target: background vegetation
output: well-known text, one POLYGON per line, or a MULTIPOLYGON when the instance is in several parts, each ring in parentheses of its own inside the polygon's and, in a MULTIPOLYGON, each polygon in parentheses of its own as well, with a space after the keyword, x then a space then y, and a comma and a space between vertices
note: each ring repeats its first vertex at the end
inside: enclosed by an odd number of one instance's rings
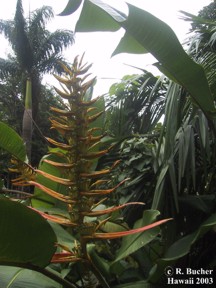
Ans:
MULTIPOLYGON (((43 100, 39 107, 40 119, 37 123, 40 133, 57 140, 48 140, 54 149, 49 149, 48 161, 40 162, 38 170, 32 167, 39 162, 39 157, 31 163, 26 162, 25 144, 14 130, 21 134, 22 129, 20 122, 24 109, 21 82, 18 74, 12 78, 12 74, 2 77, 1 90, 1 132, 0 141, 2 160, 1 168, 5 179, 1 189, 0 212, 6 221, 2 221, 0 228, 5 237, 1 240, 0 262, 3 266, 0 273, 3 286, 19 287, 20 281, 30 287, 37 287, 39 281, 41 287, 128 287, 163 287, 167 280, 164 269, 169 266, 185 269, 185 267, 211 269, 215 269, 215 228, 216 220, 215 177, 216 148, 215 97, 215 3, 213 2, 196 16, 183 12, 184 19, 191 22, 191 36, 188 40, 187 53, 170 28, 164 23, 147 12, 130 5, 128 16, 97 1, 70 1, 61 15, 71 15, 84 2, 75 31, 113 31, 123 28, 126 32, 113 54, 124 52, 137 53, 151 52, 159 62, 155 64, 163 74, 159 78, 144 69, 138 75, 127 75, 118 83, 113 84, 105 97, 97 101, 90 98, 95 79, 88 82, 79 79, 90 67, 83 66, 75 59, 71 69, 65 64, 61 66, 68 76, 67 81, 57 75, 57 79, 67 86, 63 91, 54 92, 45 87, 40 87, 43 100), (65 183, 76 176, 62 172, 70 163, 66 148, 73 142, 72 131, 81 138, 82 130, 76 121, 89 124, 89 119, 94 116, 95 108, 104 110, 104 116, 95 116, 95 127, 102 129, 99 150, 91 146, 93 139, 100 136, 89 133, 85 148, 81 143, 75 154, 79 169, 75 173, 79 179, 108 174, 108 180, 102 177, 96 194, 108 194, 104 202, 94 198, 98 207, 95 211, 95 203, 91 206, 82 193, 90 193, 90 188, 84 191, 78 185, 79 201, 66 193, 65 183), (35 188, 32 194, 9 190, 3 186, 9 186, 6 169, 8 157, 5 150, 15 156, 16 172, 22 172, 21 179, 15 180, 17 184, 34 184, 35 188), (52 125, 59 133, 48 135, 48 106, 58 106, 51 111, 60 113, 60 117, 55 116, 51 121, 52 125), (82 167, 83 162, 79 158, 84 153, 82 149, 87 153, 96 153, 91 169, 82 167), (81 100, 67 104, 54 94, 57 92, 63 98, 74 91, 83 96, 81 100), (85 234, 75 227, 70 228, 68 223, 80 223, 89 230, 85 234), (173 219, 159 227, 152 227, 158 217, 162 219, 173 219), (92 111, 83 109, 85 101, 89 105, 96 105, 92 111), (7 199, 12 193, 17 197, 22 204, 7 199), (25 206, 30 206, 39 209, 41 216, 25 206), (91 221, 83 218, 83 213, 92 214, 91 221), (108 218, 104 216, 106 209, 111 209, 108 218), (34 174, 44 175, 45 180, 39 176, 35 181, 34 174), (111 189, 116 186, 114 193, 103 192, 111 189), (73 200, 75 204, 66 201, 62 203, 62 199, 73 200), (146 204, 130 206, 130 202, 146 204), (96 230, 91 230, 88 223, 92 223, 96 230), (133 234, 135 229, 139 232, 146 228, 145 232, 133 234), (10 244, 10 249, 4 249, 6 243, 10 244), (33 280, 40 272, 40 280, 33 280), (85 239, 90 237, 91 241, 86 244, 85 239), (14 244, 14 235, 19 236, 14 244), (82 83, 75 87, 73 83, 82 83), (53 247, 58 242, 58 249, 53 247), (34 221, 34 229, 30 226, 34 221), (60 172, 56 167, 62 167, 60 172), (12 104, 14 110, 9 109, 12 104), (89 144, 89 151, 85 150, 89 144), (88 263, 86 267, 82 263, 88 263)), ((33 151, 37 156, 45 152, 38 140, 41 136, 35 133, 33 151)), ((18 1, 17 11, 22 16, 21 1, 18 1)), ((69 190, 73 186, 70 181, 69 190)), ((48 53, 48 60, 52 59, 48 53)))

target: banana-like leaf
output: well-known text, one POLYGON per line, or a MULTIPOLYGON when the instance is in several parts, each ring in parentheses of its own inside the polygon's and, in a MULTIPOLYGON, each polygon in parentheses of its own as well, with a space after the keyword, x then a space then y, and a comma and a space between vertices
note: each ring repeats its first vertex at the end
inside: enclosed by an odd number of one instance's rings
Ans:
POLYGON ((77 239, 70 234, 66 229, 62 228, 62 226, 52 222, 49 222, 49 223, 56 235, 57 239, 57 243, 63 246, 67 247, 68 251, 72 251, 73 250, 75 241, 77 241, 77 239))
POLYGON ((78 32, 109 31, 115 31, 119 30, 121 26, 119 24, 120 22, 125 21, 125 15, 117 10, 99 0, 85 0, 83 6, 81 14, 76 26, 75 30, 78 32), (115 21, 112 20, 115 19, 115 21))
MULTIPOLYGON (((190 94, 196 104, 204 111, 210 115, 216 112, 214 105, 213 98, 206 77, 204 70, 201 66, 195 63, 186 53, 172 29, 165 23, 147 12, 128 4, 129 8, 129 15, 126 21, 122 23, 122 27, 126 30, 126 35, 128 34, 132 36, 156 58, 159 62, 161 67, 168 71, 170 75, 173 75, 177 82, 185 88, 190 94)), ((114 52, 114 54, 126 52, 124 48, 119 46, 114 52)))
POLYGON ((63 11, 58 15, 61 16, 66 16, 71 14, 77 10, 81 4, 82 2, 82 0, 69 0, 68 4, 67 5, 63 11))
POLYGON ((118 45, 118 46, 115 50, 112 55, 114 56, 115 54, 124 52, 127 53, 139 54, 148 53, 149 51, 138 41, 131 35, 129 33, 125 33, 124 37, 123 37, 118 45))
POLYGON ((20 288, 21 287, 36 288, 40 287, 41 288, 60 288, 64 287, 62 285, 47 277, 38 272, 21 268, 13 267, 1 266, 0 269, 0 287, 20 288))
POLYGON ((102 1, 96 0, 85 0, 82 11, 76 26, 76 31, 79 32, 104 31, 113 31, 117 30, 121 27, 125 29, 125 34, 117 47, 113 53, 113 55, 124 52, 129 53, 141 53, 148 52, 152 54, 159 62, 157 66, 163 73, 176 82, 184 87, 188 91, 192 98, 194 103, 198 106, 209 116, 215 116, 216 112, 214 105, 213 98, 208 84, 204 70, 201 66, 195 63, 186 53, 172 29, 165 23, 149 13, 132 5, 128 4, 129 10, 129 16, 127 17, 120 12, 113 8, 105 5, 102 1))
POLYGON ((45 220, 36 212, 19 203, 11 201, 7 199, 0 199, 0 231, 1 235, 0 240, 0 264, 8 264, 12 263, 17 264, 31 264, 42 268, 48 265, 56 249, 55 245, 56 241, 56 236, 48 222, 45 220))
POLYGON ((22 139, 14 130, 4 123, 2 122, 0 122, 0 147, 23 162, 26 161, 26 149, 24 143, 22 139))

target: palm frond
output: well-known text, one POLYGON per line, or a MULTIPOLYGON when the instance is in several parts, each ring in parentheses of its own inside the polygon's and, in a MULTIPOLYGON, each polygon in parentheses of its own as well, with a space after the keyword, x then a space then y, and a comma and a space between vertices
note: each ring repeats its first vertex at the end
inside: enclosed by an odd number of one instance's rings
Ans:
POLYGON ((52 7, 48 6, 44 6, 42 7, 37 9, 31 12, 30 18, 29 21, 29 31, 32 35, 35 31, 35 29, 39 28, 43 27, 41 28, 45 29, 45 26, 49 20, 53 19, 54 15, 54 13, 52 7))
POLYGON ((27 23, 25 17, 24 19, 24 14, 21 0, 18 0, 17 3, 16 11, 14 19, 14 29, 13 31, 14 35, 14 39, 12 44, 12 48, 14 51, 16 55, 21 66, 25 70, 30 71, 32 66, 32 61, 33 57, 30 43, 28 38, 27 29, 27 23))
POLYGON ((201 56, 203 57, 199 57, 197 60, 198 63, 202 65, 206 73, 206 76, 208 80, 209 85, 214 96, 215 94, 216 96, 216 53, 212 51, 208 51, 201 56))
POLYGON ((66 30, 68 31, 62 30, 58 30, 54 32, 45 34, 47 36, 43 38, 38 51, 36 56, 37 62, 41 63, 45 61, 51 57, 56 56, 61 53, 62 53, 63 49, 68 47, 72 44, 74 43, 74 36, 72 31, 66 30))
POLYGON ((49 58, 45 59, 41 62, 37 64, 37 69, 41 75, 46 73, 48 74, 52 73, 61 74, 63 71, 62 67, 60 64, 60 63, 64 63, 67 67, 68 63, 61 54, 58 55, 51 55, 49 58))
POLYGON ((205 25, 210 26, 210 27, 214 25, 215 25, 213 20, 201 17, 202 16, 197 16, 190 13, 183 11, 179 11, 185 16, 179 17, 185 21, 187 21, 197 25, 197 26, 201 28, 202 27, 205 25), (199 25, 201 26, 198 26, 199 25))
POLYGON ((110 90, 110 95, 108 99, 109 111, 112 115, 111 118, 114 124, 112 127, 112 129, 116 135, 126 135, 135 133, 139 133, 143 134, 151 131, 160 119, 164 111, 164 99, 165 101, 164 83, 156 77, 151 74, 151 73, 144 71, 145 73, 141 75, 136 75, 128 76, 124 77, 122 81, 113 85, 110 90), (117 127, 119 127, 117 132, 117 127))
POLYGON ((49 37, 50 31, 49 33, 46 29, 46 23, 54 17, 54 14, 52 8, 48 6, 42 6, 44 7, 35 10, 30 14, 30 18, 28 22, 28 36, 30 40, 32 48, 32 50, 36 52, 33 54, 36 54, 37 50, 41 48, 41 43, 44 43, 46 38, 49 37))
POLYGON ((2 80, 12 76, 18 75, 16 74, 19 73, 20 70, 16 62, 13 61, 9 59, 8 60, 6 59, 0 58, 0 79, 2 79, 2 80))
POLYGON ((12 20, 0 20, 0 33, 4 35, 4 36, 9 42, 11 44, 13 43, 13 39, 14 33, 13 35, 14 25, 14 21, 12 20))

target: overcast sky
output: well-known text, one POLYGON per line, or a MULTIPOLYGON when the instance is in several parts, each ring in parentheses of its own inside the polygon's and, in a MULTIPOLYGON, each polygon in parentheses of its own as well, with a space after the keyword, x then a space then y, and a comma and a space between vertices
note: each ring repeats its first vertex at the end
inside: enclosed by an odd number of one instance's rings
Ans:
MULTIPOLYGON (((152 67, 151 64, 155 60, 149 55, 137 55, 121 54, 110 58, 111 54, 117 45, 124 32, 122 31, 112 33, 84 33, 78 33, 75 38, 75 43, 70 49, 65 52, 66 57, 72 62, 72 59, 77 55, 81 55, 84 51, 86 55, 85 58, 87 62, 93 63, 92 73, 98 77, 98 83, 96 87, 96 93, 101 94, 105 93, 110 85, 126 74, 138 73, 140 72, 125 65, 126 64, 140 67, 157 73, 152 67), (107 78, 111 78, 111 80, 107 80, 107 78)), ((187 37, 187 33, 189 29, 190 24, 180 19, 180 15, 179 11, 182 10, 196 15, 198 11, 212 2, 211 0, 127 0, 126 2, 127 2, 137 6, 151 13, 165 22, 173 29, 181 42, 187 37)), ((33 10, 44 5, 52 6, 56 15, 64 9, 68 2, 68 0, 23 0, 23 5, 26 15, 33 10)), ((54 20, 50 23, 49 30, 63 29, 68 29, 73 30, 78 16, 78 12, 76 15, 64 17, 56 16, 54 20)), ((0 15, 0 19, 13 19, 17 0, 9 0, 1 2, 0 15)), ((122 0, 104 0, 104 1, 126 13, 127 13, 127 7, 122 0)), ((0 57, 5 57, 5 54, 10 51, 1 37, 0 53, 0 57)))

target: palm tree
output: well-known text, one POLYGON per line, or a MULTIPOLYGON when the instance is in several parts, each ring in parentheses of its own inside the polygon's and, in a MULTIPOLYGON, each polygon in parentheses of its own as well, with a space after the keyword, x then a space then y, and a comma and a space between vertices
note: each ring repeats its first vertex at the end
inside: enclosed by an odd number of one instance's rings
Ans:
MULTIPOLYGON (((13 50, 14 54, 5 59, 0 58, 0 79, 5 80, 9 77, 17 77, 22 84, 22 95, 25 95, 26 85, 27 78, 31 82, 32 90, 32 110, 33 119, 36 120, 38 115, 39 105, 41 97, 41 84, 42 76, 46 73, 61 72, 59 61, 64 61, 62 54, 63 48, 69 47, 74 41, 74 39, 72 31, 66 30, 58 30, 51 33, 46 28, 47 21, 52 19, 54 15, 52 8, 47 6, 37 9, 30 14, 29 18, 25 18, 22 4, 22 0, 18 0, 17 3, 15 16, 13 20, 0 20, 0 33, 4 34, 5 38, 7 39, 13 50)), ((24 123, 24 126, 31 123, 24 123)))

